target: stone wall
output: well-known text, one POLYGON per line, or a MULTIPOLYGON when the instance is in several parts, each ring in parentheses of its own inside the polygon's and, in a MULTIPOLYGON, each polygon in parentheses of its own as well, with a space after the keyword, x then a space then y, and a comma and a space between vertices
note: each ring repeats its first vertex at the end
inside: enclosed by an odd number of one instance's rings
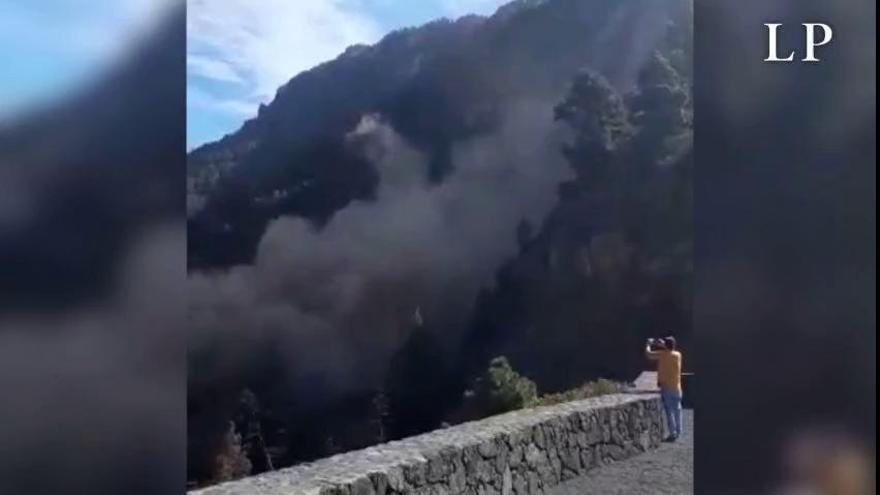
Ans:
POLYGON ((654 394, 616 394, 552 406, 517 411, 335 456, 317 461, 191 492, 200 495, 301 495, 480 494, 540 494, 546 489, 604 463, 621 460, 658 446, 664 433, 661 400, 654 394))

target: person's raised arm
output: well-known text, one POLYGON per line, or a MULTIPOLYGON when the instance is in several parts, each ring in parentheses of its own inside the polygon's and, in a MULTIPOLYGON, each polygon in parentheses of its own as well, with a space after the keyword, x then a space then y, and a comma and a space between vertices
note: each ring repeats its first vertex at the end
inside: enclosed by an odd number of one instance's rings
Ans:
POLYGON ((645 354, 646 358, 650 360, 654 360, 658 359, 659 353, 658 351, 651 350, 651 346, 653 342, 652 339, 649 339, 646 344, 645 350, 645 354))

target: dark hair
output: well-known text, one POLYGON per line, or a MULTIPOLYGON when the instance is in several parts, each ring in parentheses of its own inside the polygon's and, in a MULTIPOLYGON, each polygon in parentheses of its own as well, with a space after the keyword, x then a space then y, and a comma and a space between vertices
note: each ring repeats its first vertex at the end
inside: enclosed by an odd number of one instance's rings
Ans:
POLYGON ((665 347, 669 350, 675 350, 676 348, 676 339, 671 336, 664 339, 664 341, 665 347))

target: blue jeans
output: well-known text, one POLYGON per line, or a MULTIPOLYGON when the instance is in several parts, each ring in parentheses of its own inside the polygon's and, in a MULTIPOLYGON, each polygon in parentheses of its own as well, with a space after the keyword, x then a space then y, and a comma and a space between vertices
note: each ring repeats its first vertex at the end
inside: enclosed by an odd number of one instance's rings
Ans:
POLYGON ((676 392, 661 390, 661 397, 664 407, 667 419, 668 428, 670 435, 677 437, 681 435, 682 431, 682 395, 676 392))

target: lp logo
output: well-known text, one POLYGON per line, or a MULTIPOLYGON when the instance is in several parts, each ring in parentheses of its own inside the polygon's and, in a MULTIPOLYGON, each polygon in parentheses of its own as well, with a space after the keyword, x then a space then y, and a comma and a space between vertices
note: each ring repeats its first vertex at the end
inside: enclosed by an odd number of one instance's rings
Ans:
MULTIPOLYGON (((828 44, 832 39, 832 29, 828 25, 820 23, 803 23, 805 34, 805 40, 806 56, 801 60, 804 62, 819 62, 819 60, 815 55, 815 48, 821 46, 828 44), (817 41, 817 29, 820 29, 822 34, 820 41, 817 41)), ((778 28, 783 24, 777 23, 765 23, 768 30, 768 57, 763 61, 770 62, 790 62, 794 60, 795 52, 793 51, 785 58, 779 58, 777 50, 777 42, 778 28)))

